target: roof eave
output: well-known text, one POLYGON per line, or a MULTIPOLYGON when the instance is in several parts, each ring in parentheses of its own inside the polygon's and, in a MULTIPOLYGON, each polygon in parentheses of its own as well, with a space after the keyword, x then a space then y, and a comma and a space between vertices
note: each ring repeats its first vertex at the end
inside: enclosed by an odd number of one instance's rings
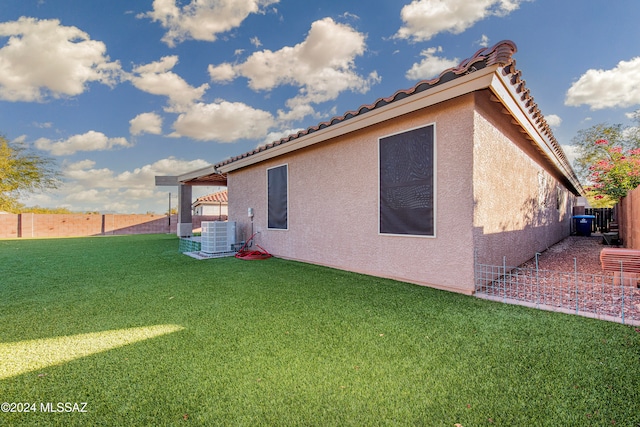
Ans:
POLYGON ((375 109, 368 112, 329 126, 315 132, 300 137, 296 139, 241 159, 217 167, 217 172, 226 173, 240 169, 334 138, 363 129, 378 123, 389 120, 474 91, 488 88, 499 65, 493 65, 457 78, 445 83, 432 87, 424 91, 375 109))
POLYGON ((221 206, 228 205, 228 201, 204 201, 196 200, 196 201, 192 203, 192 207, 194 208, 198 206, 221 206))
POLYGON ((195 179, 199 178, 199 177, 216 173, 216 169, 214 165, 209 165, 209 166, 199 169, 187 172, 178 176, 178 182, 186 182, 195 179))
POLYGON ((225 175, 220 173, 214 164, 200 169, 187 172, 181 175, 177 176, 177 181, 182 184, 187 185, 212 186, 226 186, 227 184, 225 175), (215 180, 211 178, 215 176, 215 180))
POLYGON ((530 107, 525 104, 529 99, 518 92, 518 86, 511 83, 512 75, 507 72, 495 72, 491 82, 490 89, 519 126, 524 130, 535 146, 567 180, 572 187, 570 190, 576 195, 584 195, 584 190, 562 150, 552 134, 548 126, 535 106, 530 107), (538 119, 532 115, 531 110, 537 115, 538 119))
POLYGON ((190 185, 199 184, 203 185, 207 176, 218 175, 226 177, 227 173, 269 160, 307 147, 399 117, 466 94, 485 89, 489 89, 511 117, 514 124, 518 125, 526 136, 556 170, 570 190, 577 195, 583 195, 584 191, 565 154, 553 135, 549 126, 520 78, 520 72, 515 69, 515 62, 509 59, 515 48, 511 43, 502 43, 491 49, 491 55, 497 55, 501 60, 490 60, 491 65, 478 69, 463 62, 460 67, 460 74, 451 80, 439 84, 440 78, 425 83, 431 85, 427 90, 417 91, 422 82, 417 85, 403 98, 380 99, 387 105, 377 106, 378 102, 363 113, 359 112, 347 119, 346 115, 319 128, 305 134, 299 134, 273 144, 269 144, 244 155, 178 176, 179 181, 190 185), (499 55, 503 50, 509 54, 506 59, 499 55))

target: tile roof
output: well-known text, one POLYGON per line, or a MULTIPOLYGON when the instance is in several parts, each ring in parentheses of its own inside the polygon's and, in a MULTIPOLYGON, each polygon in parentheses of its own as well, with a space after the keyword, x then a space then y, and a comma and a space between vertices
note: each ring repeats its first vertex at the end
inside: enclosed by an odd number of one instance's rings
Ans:
POLYGON ((218 192, 210 194, 197 198, 194 204, 212 203, 228 203, 228 190, 223 190, 218 192))
POLYGON ((529 89, 525 87, 526 81, 521 78, 522 71, 515 69, 515 60, 505 67, 502 72, 504 76, 510 76, 510 82, 520 96, 520 100, 524 103, 532 120, 537 126, 539 131, 549 139, 555 153, 559 158, 568 163, 568 160, 564 152, 555 138, 549 125, 531 95, 529 89))
MULTIPOLYGON (((226 174, 219 169, 242 160, 261 153, 268 154, 268 150, 286 145, 323 129, 346 122, 353 118, 362 116, 372 111, 462 77, 492 66, 498 66, 497 72, 501 73, 501 78, 517 99, 514 99, 526 115, 526 119, 543 139, 539 141, 524 128, 528 126, 520 123, 521 131, 528 138, 532 140, 535 147, 554 164, 565 178, 575 194, 583 193, 583 189, 564 152, 555 138, 550 127, 526 86, 521 71, 516 69, 516 62, 513 56, 517 51, 515 42, 504 40, 491 47, 478 50, 473 56, 462 61, 458 66, 447 69, 435 78, 418 82, 413 87, 395 92, 392 96, 381 98, 370 104, 365 105, 324 122, 275 141, 258 147, 248 152, 229 158, 210 167, 215 172, 198 174, 183 182, 193 185, 202 185, 211 180, 217 180, 226 184, 226 174)), ((496 98, 496 102, 506 102, 496 98)))
POLYGON ((248 152, 230 158, 214 165, 216 168, 223 166, 286 143, 325 128, 345 121, 373 110, 447 82, 459 77, 489 66, 498 64, 503 66, 514 63, 512 56, 517 50, 515 43, 505 39, 492 47, 480 49, 471 57, 462 61, 458 66, 447 69, 434 79, 420 81, 411 88, 404 90, 399 90, 389 97, 377 99, 374 103, 362 106, 356 110, 349 111, 341 116, 336 116, 329 120, 278 140, 258 147, 248 152))

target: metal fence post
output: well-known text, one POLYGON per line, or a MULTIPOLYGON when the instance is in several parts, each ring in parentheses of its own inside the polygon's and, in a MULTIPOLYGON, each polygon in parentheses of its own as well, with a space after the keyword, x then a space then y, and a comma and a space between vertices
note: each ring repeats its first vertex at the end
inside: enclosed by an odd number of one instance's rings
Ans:
POLYGON ((480 264, 476 258, 476 296, 487 296, 499 302, 499 292, 503 292, 503 303, 523 304, 533 307, 553 310, 553 307, 561 307, 563 311, 588 317, 603 318, 625 324, 640 325, 639 311, 640 307, 640 287, 636 290, 634 281, 627 292, 625 285, 624 262, 620 263, 619 270, 613 275, 583 273, 578 270, 577 257, 574 257, 574 281, 575 290, 571 290, 571 272, 543 270, 540 265, 540 253, 535 253, 535 271, 533 266, 523 267, 507 267, 506 256, 503 256, 503 261, 501 265, 480 264), (571 303, 570 298, 573 293, 576 303, 571 303), (620 290, 615 289, 620 282, 620 290), (616 296, 620 301, 615 301, 616 296))
POLYGON ((504 290, 503 301, 506 302, 507 296, 506 298, 507 293, 506 286, 507 286, 506 281, 506 256, 503 256, 503 276, 504 290))
POLYGON ((540 302, 540 294, 539 273, 539 257, 540 253, 536 252, 535 255, 536 275, 536 287, 537 291, 536 292, 536 308, 539 308, 540 302))
POLYGON ((623 265, 623 261, 620 261, 620 275, 621 297, 621 318, 622 324, 625 324, 625 314, 624 307, 625 303, 624 298, 625 298, 624 291, 624 284, 623 265))
POLYGON ((477 248, 474 248, 474 292, 475 292, 479 289, 479 285, 480 281, 478 275, 479 277, 479 268, 478 264, 477 255, 478 251, 477 248))
POLYGON ((578 279, 577 262, 577 258, 574 258, 574 271, 575 285, 576 311, 576 315, 579 311, 579 292, 578 279))

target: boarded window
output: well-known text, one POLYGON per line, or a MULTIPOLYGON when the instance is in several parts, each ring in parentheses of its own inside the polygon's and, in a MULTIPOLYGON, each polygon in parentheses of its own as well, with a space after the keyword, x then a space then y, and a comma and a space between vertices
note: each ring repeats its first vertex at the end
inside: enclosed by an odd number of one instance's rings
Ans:
POLYGON ((386 234, 429 236, 435 236, 434 211, 434 162, 435 158, 434 125, 424 127, 379 139, 379 177, 380 183, 379 206, 379 233, 386 234))
POLYGON ((267 170, 268 204, 268 228, 273 229, 288 229, 288 165, 284 165, 273 168, 267 170))

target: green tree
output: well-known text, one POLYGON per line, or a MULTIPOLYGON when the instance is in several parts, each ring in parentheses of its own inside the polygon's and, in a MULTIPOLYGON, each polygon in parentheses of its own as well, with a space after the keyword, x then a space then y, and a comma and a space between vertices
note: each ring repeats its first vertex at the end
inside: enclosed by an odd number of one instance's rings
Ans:
MULTIPOLYGON (((610 125, 602 123, 580 131, 572 141, 577 150, 577 157, 574 163, 574 167, 586 190, 590 204, 595 207, 612 206, 631 189, 637 187, 640 183, 636 174, 640 174, 640 150, 640 128, 636 126, 624 126, 620 124, 610 125)), ((636 114, 635 120, 640 126, 640 115, 636 114)))
POLYGON ((590 167, 598 161, 607 155, 605 151, 601 145, 595 143, 602 139, 609 141, 613 145, 619 145, 623 139, 623 128, 621 124, 609 125, 605 123, 601 123, 579 131, 572 141, 577 150, 577 157, 574 163, 574 168, 581 181, 585 184, 590 173, 590 167))
POLYGON ((11 212, 19 212, 24 206, 18 200, 20 196, 46 189, 56 189, 59 183, 59 173, 53 160, 30 151, 26 146, 20 143, 9 143, 5 137, 0 136, 0 210, 11 212))
POLYGON ((606 139, 602 139, 595 142, 607 154, 589 167, 590 173, 588 177, 589 182, 593 183, 589 190, 596 192, 594 199, 601 199, 607 196, 613 200, 617 201, 626 196, 627 192, 634 189, 640 185, 640 148, 625 150, 620 145, 611 145, 606 139))

